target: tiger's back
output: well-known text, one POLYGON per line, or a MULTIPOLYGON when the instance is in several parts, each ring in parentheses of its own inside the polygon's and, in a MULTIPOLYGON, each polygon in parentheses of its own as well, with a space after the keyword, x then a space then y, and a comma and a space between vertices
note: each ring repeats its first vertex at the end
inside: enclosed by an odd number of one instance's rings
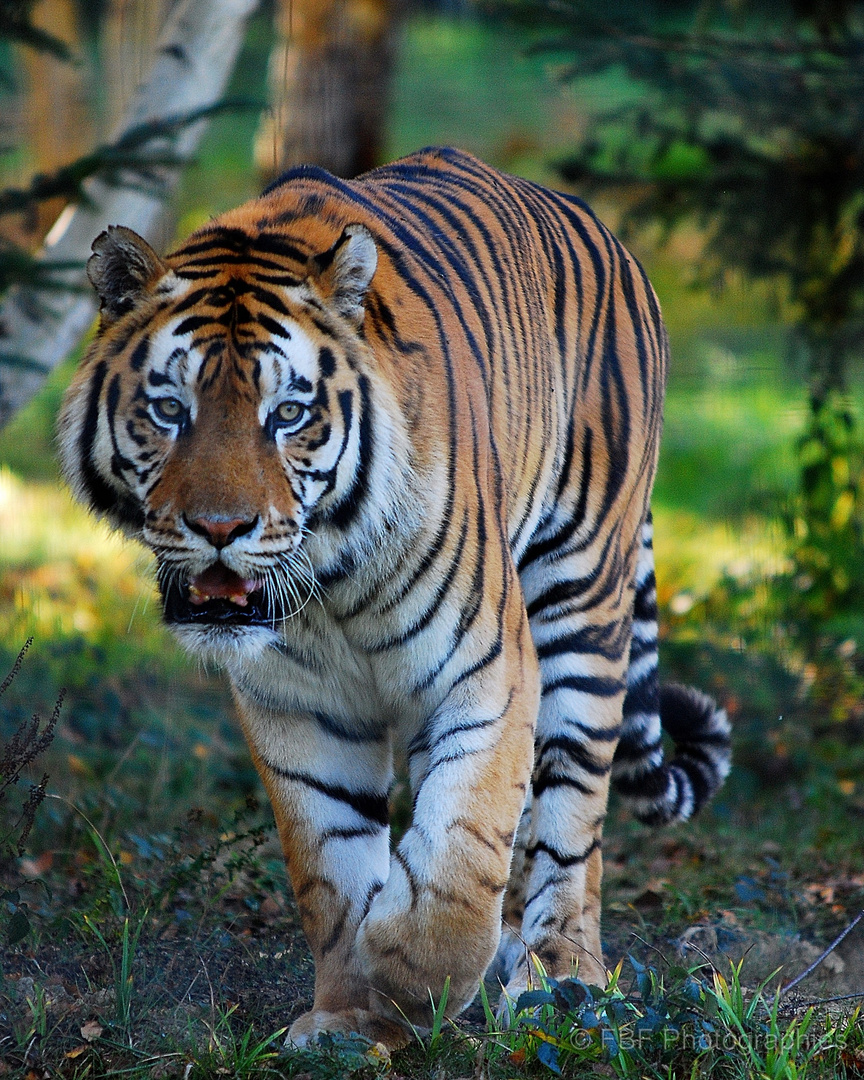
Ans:
POLYGON ((380 261, 366 304, 365 333, 379 359, 391 361, 390 382, 409 400, 424 401, 433 417, 446 399, 456 434, 471 423, 469 409, 483 433, 489 432, 506 499, 509 541, 517 563, 541 523, 548 523, 566 489, 586 470, 591 513, 604 518, 617 487, 628 487, 628 469, 651 482, 662 422, 662 405, 669 350, 656 297, 640 266, 580 200, 500 173, 462 151, 429 149, 353 181, 341 181, 311 166, 293 170, 268 190, 268 217, 257 220, 256 228, 268 221, 312 251, 329 250, 349 221, 362 221, 375 235, 380 261), (589 469, 583 470, 586 441, 600 447, 589 469), (486 414, 477 411, 484 397, 486 414))
POLYGON ((666 700, 685 751, 666 764, 661 747, 649 502, 659 442, 668 349, 656 299, 640 267, 579 201, 502 174, 455 150, 428 150, 347 183, 313 168, 294 170, 255 201, 210 223, 163 261, 126 229, 100 236, 89 271, 102 300, 103 328, 67 395, 61 429, 65 471, 81 497, 155 550, 166 618, 189 648, 218 655, 228 670, 253 758, 272 799, 290 874, 317 966, 315 1007, 292 1027, 295 1042, 333 1028, 399 1041, 403 1017, 422 1023, 449 977, 453 1012, 467 1003, 497 948, 499 974, 512 991, 527 982, 526 947, 537 953, 550 973, 603 977, 599 927, 602 828, 611 776, 646 820, 685 818, 717 787, 728 765, 728 729, 710 700, 679 688, 666 700), (407 751, 414 801, 413 824, 391 855, 386 811, 394 742, 407 751))

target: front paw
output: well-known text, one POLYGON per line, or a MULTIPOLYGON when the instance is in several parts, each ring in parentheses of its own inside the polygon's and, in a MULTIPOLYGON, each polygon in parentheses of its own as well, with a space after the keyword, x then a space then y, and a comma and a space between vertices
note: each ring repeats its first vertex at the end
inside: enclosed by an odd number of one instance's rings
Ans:
POLYGON ((286 1041, 286 1046, 304 1048, 315 1042, 322 1033, 358 1034, 374 1043, 381 1043, 391 1052, 403 1048, 410 1040, 410 1031, 403 1024, 361 1008, 351 1008, 335 1012, 319 1009, 314 1009, 302 1015, 291 1025, 286 1041))
POLYGON ((393 1019, 423 1028, 432 1025, 434 1013, 446 990, 447 998, 445 1016, 457 1016, 474 998, 482 975, 494 953, 497 942, 497 933, 484 932, 475 911, 473 919, 454 925, 452 919, 444 919, 440 910, 418 903, 414 910, 395 914, 392 910, 380 918, 371 912, 360 926, 356 944, 356 954, 370 988, 370 1007, 393 1019))

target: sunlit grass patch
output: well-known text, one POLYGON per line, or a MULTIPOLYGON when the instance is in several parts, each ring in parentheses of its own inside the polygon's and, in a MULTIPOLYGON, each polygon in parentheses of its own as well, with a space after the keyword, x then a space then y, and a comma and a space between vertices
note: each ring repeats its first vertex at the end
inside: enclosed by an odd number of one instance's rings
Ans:
POLYGON ((172 666, 171 656, 180 653, 160 621, 151 557, 139 547, 117 535, 74 503, 69 493, 55 483, 20 479, 7 468, 0 467, 0 637, 10 648, 31 636, 39 643, 80 640, 110 649, 115 660, 127 650, 135 652, 137 664, 146 657, 156 657, 172 666))

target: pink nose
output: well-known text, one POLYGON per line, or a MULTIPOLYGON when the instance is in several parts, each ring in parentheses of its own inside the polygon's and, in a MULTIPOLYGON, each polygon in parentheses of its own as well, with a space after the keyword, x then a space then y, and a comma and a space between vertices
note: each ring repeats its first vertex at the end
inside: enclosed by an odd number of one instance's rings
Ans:
POLYGON ((247 518, 228 518, 217 515, 189 518, 184 514, 184 522, 192 531, 207 538, 215 548, 220 549, 229 545, 238 538, 251 532, 257 523, 259 517, 247 518))

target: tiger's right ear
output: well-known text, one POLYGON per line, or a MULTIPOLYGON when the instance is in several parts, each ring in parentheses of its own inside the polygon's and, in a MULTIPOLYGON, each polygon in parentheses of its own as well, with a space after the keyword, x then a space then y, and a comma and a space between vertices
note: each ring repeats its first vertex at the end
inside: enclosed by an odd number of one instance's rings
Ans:
POLYGON ((96 238, 92 245, 93 254, 86 265, 87 274, 98 295, 103 326, 109 325, 134 307, 148 285, 169 270, 145 240, 133 231, 121 226, 111 226, 96 238))

